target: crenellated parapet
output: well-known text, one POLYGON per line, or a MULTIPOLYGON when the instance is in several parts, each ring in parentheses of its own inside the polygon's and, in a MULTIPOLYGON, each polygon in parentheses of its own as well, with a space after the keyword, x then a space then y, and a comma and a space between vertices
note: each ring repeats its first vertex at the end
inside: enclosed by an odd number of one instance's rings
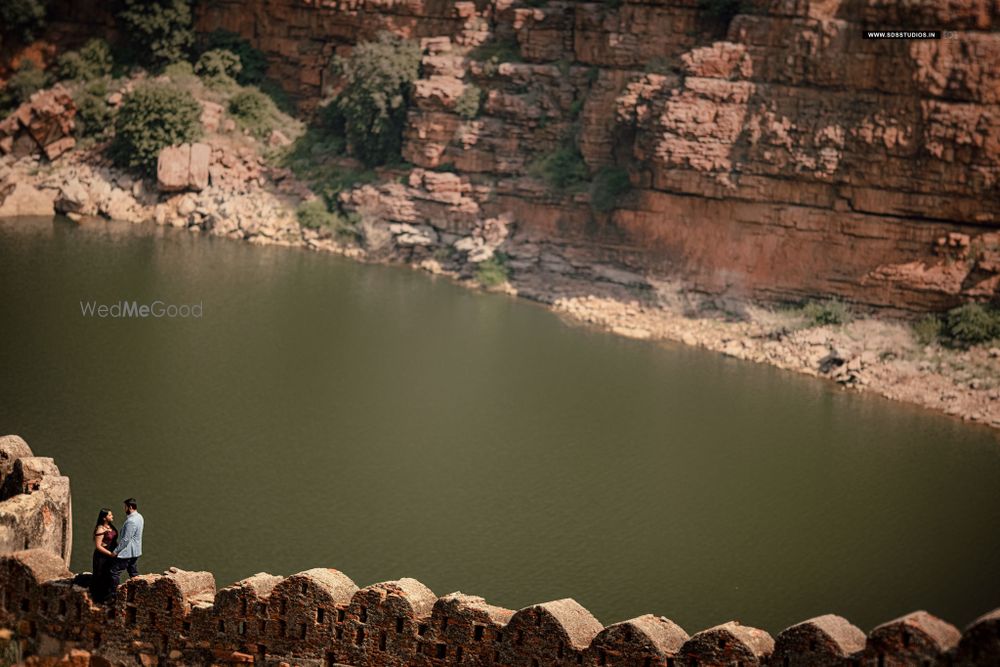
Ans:
MULTIPOLYGON (((586 609, 572 599, 550 601, 514 611, 491 605, 481 598, 456 592, 440 597, 416 579, 407 578, 358 587, 347 575, 333 568, 315 568, 286 577, 260 573, 218 590, 212 573, 171 569, 162 574, 141 575, 122 584, 110 606, 95 605, 85 587, 76 584, 60 551, 42 538, 36 548, 0 550, 0 626, 14 630, 17 651, 50 664, 96 665, 235 664, 378 667, 434 667, 456 665, 520 667, 666 667, 674 665, 723 666, 794 666, 1000 665, 1000 608, 977 619, 964 632, 922 610, 876 626, 868 635, 842 617, 827 614, 793 625, 777 635, 733 621, 691 634, 666 618, 649 614, 605 627, 586 609)), ((38 464, 23 440, 9 436, 0 440, 7 455, 0 459, 1 484, 33 487, 29 495, 43 496, 48 488, 54 465, 38 464)))
POLYGON ((490 605, 480 598, 457 593, 438 598, 417 580, 409 579, 374 584, 360 589, 338 570, 318 568, 283 578, 262 573, 217 591, 211 573, 172 569, 161 575, 143 575, 124 583, 110 609, 93 604, 56 555, 36 548, 0 556, 0 623, 16 628, 25 653, 57 657, 82 649, 101 664, 230 664, 252 662, 266 664, 384 666, 498 665, 534 667, 544 665, 586 666, 749 665, 987 665, 1000 663, 1000 609, 980 617, 963 632, 922 610, 879 626, 868 636, 840 616, 825 615, 791 626, 774 638, 762 630, 730 622, 690 635, 666 618, 649 615, 603 627, 588 611, 570 598, 536 605, 515 612, 490 605))

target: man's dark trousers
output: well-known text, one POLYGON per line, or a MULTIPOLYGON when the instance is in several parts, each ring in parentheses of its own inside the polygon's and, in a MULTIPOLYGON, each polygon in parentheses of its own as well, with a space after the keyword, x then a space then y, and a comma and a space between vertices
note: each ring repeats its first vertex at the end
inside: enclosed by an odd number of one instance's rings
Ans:
POLYGON ((130 558, 115 558, 115 562, 112 564, 110 573, 115 587, 119 586, 121 572, 126 569, 130 578, 138 576, 137 563, 139 557, 132 557, 130 558))

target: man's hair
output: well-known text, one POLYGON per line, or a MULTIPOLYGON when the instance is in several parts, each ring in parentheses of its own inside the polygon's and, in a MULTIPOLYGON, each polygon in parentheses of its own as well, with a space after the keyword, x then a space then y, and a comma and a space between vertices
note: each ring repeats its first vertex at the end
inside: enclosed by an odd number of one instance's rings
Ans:
POLYGON ((123 502, 126 507, 133 510, 137 510, 137 501, 133 498, 129 498, 123 501, 123 502))

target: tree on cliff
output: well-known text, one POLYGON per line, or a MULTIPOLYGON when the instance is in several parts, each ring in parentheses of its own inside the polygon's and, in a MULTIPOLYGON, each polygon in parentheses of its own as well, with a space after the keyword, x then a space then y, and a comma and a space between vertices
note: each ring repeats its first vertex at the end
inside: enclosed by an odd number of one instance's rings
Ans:
POLYGON ((6 44, 10 41, 19 41, 28 42, 32 40, 45 21, 47 10, 48 0, 3 0, 0 4, 0 45, 6 44))
POLYGON ((328 123, 342 130, 353 153, 368 166, 384 164, 399 159, 409 97, 413 83, 419 76, 421 53, 418 43, 387 33, 381 33, 375 41, 358 44, 348 58, 336 57, 333 64, 336 70, 344 79, 344 89, 328 107, 328 123))
POLYGON ((142 64, 157 68, 184 59, 194 42, 193 23, 190 0, 122 0, 122 7, 117 16, 122 32, 128 42, 130 59, 142 64))

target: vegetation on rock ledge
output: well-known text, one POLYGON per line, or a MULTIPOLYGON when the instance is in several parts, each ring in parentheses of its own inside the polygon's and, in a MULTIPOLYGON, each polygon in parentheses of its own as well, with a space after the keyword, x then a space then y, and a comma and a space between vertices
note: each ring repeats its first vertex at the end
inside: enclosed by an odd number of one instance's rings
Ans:
POLYGON ((194 141, 202 135, 200 122, 201 106, 188 94, 174 86, 152 83, 147 83, 139 86, 124 98, 115 125, 115 139, 112 149, 112 157, 119 166, 137 168, 149 173, 155 172, 159 151, 168 146, 194 141))
POLYGON ((128 41, 128 59, 141 64, 158 69, 185 58, 194 43, 193 20, 190 0, 122 0, 124 7, 117 15, 122 33, 128 41))
POLYGON ((261 84, 265 79, 267 67, 267 59, 263 52, 253 47, 250 42, 237 34, 226 30, 216 30, 200 38, 201 46, 198 53, 200 61, 205 54, 214 51, 226 51, 233 54, 240 60, 240 70, 234 74, 230 73, 240 85, 248 85, 261 84))
POLYGON ((25 60, 14 74, 8 80, 6 85, 0 92, 0 116, 5 116, 30 98, 32 94, 48 85, 48 76, 30 60, 25 60))
POLYGON ((510 270, 506 262, 507 258, 504 254, 497 252, 493 257, 478 264, 475 273, 475 278, 483 287, 494 287, 504 284, 509 278, 510 274, 510 270))
POLYGON ((616 166, 607 166, 598 171, 594 178, 590 188, 591 204, 596 211, 603 213, 607 213, 611 211, 617 206, 619 201, 631 188, 628 172, 623 168, 616 166))
POLYGON ((467 120, 475 119, 479 113, 484 93, 479 87, 473 84, 466 84, 462 93, 456 101, 455 110, 460 116, 467 120))
POLYGON ((234 95, 229 102, 228 111, 240 126, 258 138, 265 138, 276 125, 279 115, 279 111, 271 99, 255 88, 249 88, 234 95))
POLYGON ((421 50, 416 42, 404 39, 390 33, 381 33, 375 41, 358 44, 347 58, 335 57, 333 65, 345 82, 344 90, 330 103, 331 123, 341 129, 353 154, 369 167, 399 160, 409 97, 413 83, 419 77, 421 50))
POLYGON ((48 0, 3 0, 0 4, 0 42, 6 42, 11 39, 23 42, 30 42, 45 23, 48 6, 48 0))
POLYGON ((967 347, 978 344, 992 341, 1000 337, 1000 312, 996 308, 986 307, 977 303, 969 303, 953 309, 947 313, 944 323, 944 330, 954 346, 967 347))

